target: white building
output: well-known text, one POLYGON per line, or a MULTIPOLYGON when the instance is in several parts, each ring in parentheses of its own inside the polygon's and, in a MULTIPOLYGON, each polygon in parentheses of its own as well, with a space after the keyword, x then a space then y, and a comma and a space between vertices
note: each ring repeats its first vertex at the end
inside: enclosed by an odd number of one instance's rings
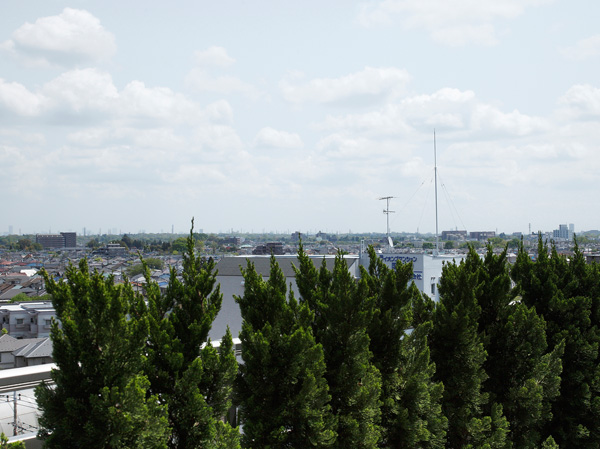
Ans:
MULTIPOLYGON (((242 319, 238 304, 234 301, 235 296, 242 296, 244 292, 244 279, 241 272, 241 268, 246 268, 248 260, 252 262, 257 272, 266 280, 270 273, 270 256, 254 256, 243 256, 225 257, 218 262, 216 267, 218 271, 217 282, 220 286, 220 290, 223 295, 221 310, 214 321, 209 335, 212 340, 220 340, 225 333, 228 325, 234 338, 238 337, 242 324, 242 319)), ((284 274, 288 287, 291 287, 297 298, 299 294, 296 284, 293 266, 299 267, 299 262, 296 255, 281 255, 275 257, 280 268, 284 274)), ((327 255, 310 256, 316 267, 320 268, 323 262, 329 269, 333 268, 335 256, 327 255)), ((355 277, 359 277, 359 259, 357 255, 345 255, 350 273, 355 277)))
POLYGON ((36 338, 47 337, 50 335, 52 319, 56 316, 55 310, 50 302, 23 302, 25 303, 6 304, 0 306, 0 320, 2 327, 7 330, 8 334, 15 338, 36 338))
MULTIPOLYGON (((242 324, 242 319, 238 304, 234 301, 235 296, 242 296, 244 292, 244 279, 241 272, 241 268, 246 268, 248 260, 252 262, 256 270, 265 280, 269 278, 270 268, 270 256, 237 256, 223 258, 217 264, 216 268, 218 272, 217 278, 223 298, 221 309, 213 323, 209 336, 213 340, 220 340, 225 333, 228 325, 234 338, 238 337, 242 324)), ((404 263, 413 262, 413 281, 419 290, 428 295, 436 301, 440 300, 437 285, 441 275, 443 263, 450 263, 454 260, 459 261, 465 256, 459 255, 437 255, 413 253, 379 253, 378 254, 391 269, 399 262, 404 263)), ((299 267, 299 262, 296 255, 274 256, 286 278, 287 286, 291 287, 297 298, 299 294, 296 284, 293 266, 299 267)), ((360 265, 368 267, 370 258, 366 252, 359 255, 344 255, 350 274, 356 278, 360 277, 360 265)), ((329 255, 310 256, 318 270, 323 262, 330 270, 334 264, 335 256, 329 255)))
MULTIPOLYGON (((464 258, 464 255, 440 254, 436 255, 421 253, 407 253, 383 252, 377 254, 386 264, 389 267, 393 269, 397 263, 407 263, 412 262, 413 266, 413 281, 419 290, 427 295, 435 301, 439 301, 439 294, 437 286, 441 276, 443 264, 455 261, 458 263, 464 258)), ((360 260, 361 265, 368 267, 369 263, 369 257, 367 253, 362 253, 360 260)))

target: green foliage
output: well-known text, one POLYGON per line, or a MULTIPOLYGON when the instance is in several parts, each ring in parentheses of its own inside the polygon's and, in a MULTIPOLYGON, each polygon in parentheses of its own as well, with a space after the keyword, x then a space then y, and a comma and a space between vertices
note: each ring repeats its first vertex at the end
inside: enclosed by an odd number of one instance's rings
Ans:
POLYGON ((333 413, 337 420, 337 431, 338 437, 334 447, 339 448, 377 448, 381 435, 381 429, 379 424, 381 417, 381 375, 372 362, 372 354, 369 348, 370 342, 367 330, 374 314, 374 298, 367 296, 368 286, 365 280, 356 282, 349 272, 346 262, 340 253, 336 258, 332 273, 326 267, 324 262, 318 271, 300 246, 299 253, 300 266, 296 271, 297 286, 301 295, 301 302, 305 302, 314 314, 312 328, 317 341, 323 346, 327 370, 325 375, 332 398, 331 404, 333 413))
POLYGON ((544 442, 541 447, 541 449, 559 449, 559 447, 556 443, 552 436, 549 436, 544 442))
POLYGON ((215 263, 211 260, 204 260, 194 255, 193 222, 183 259, 183 271, 181 280, 172 268, 166 294, 162 295, 158 286, 150 277, 149 269, 146 264, 146 293, 148 301, 149 337, 147 341, 147 360, 145 370, 151 383, 150 392, 158 397, 160 403, 168 406, 169 424, 172 430, 168 443, 170 448, 218 447, 232 449, 239 447, 239 433, 228 424, 218 422, 223 419, 231 403, 231 391, 237 368, 231 334, 227 331, 218 350, 213 347, 207 335, 221 306, 222 296, 216 281, 215 263))
POLYGON ((144 260, 145 264, 141 263, 133 265, 126 270, 127 274, 130 278, 136 276, 145 272, 145 266, 149 268, 160 270, 164 269, 164 260, 157 258, 145 258, 144 260))
POLYGON ((186 251, 187 247, 187 240, 189 239, 183 238, 178 238, 171 243, 171 247, 173 251, 177 251, 178 253, 182 253, 186 251))
POLYGON ((25 443, 21 441, 10 443, 8 443, 8 438, 3 432, 1 433, 0 434, 0 449, 26 449, 25 443))
POLYGON ((538 240, 538 254, 535 262, 530 259, 522 246, 511 274, 517 285, 517 291, 529 307, 533 307, 547 321, 547 339, 550 347, 560 349, 564 344, 564 354, 562 358, 563 371, 561 377, 560 394, 552 401, 551 418, 546 427, 544 436, 552 434, 560 447, 600 448, 600 383, 599 356, 600 336, 599 303, 600 279, 597 267, 587 265, 575 241, 574 255, 568 260, 558 254, 554 246, 550 252, 540 236, 538 240))
POLYGON ((166 409, 157 404, 157 397, 147 395, 148 382, 141 372, 144 358, 143 351, 148 329, 142 298, 134 293, 129 285, 115 285, 112 277, 106 278, 97 272, 90 273, 86 260, 82 259, 78 268, 70 265, 65 272, 66 282, 55 282, 46 272, 42 271, 48 290, 51 294, 58 321, 54 321, 51 332, 54 360, 59 368, 51 373, 55 388, 44 383, 36 388, 36 396, 41 415, 39 419, 39 434, 47 448, 81 447, 92 448, 119 447, 139 447, 164 448, 167 434, 166 409))
POLYGON ((442 414, 441 403, 443 388, 441 383, 431 381, 436 367, 431 363, 427 339, 432 326, 430 321, 416 324, 413 332, 406 335, 406 331, 411 325, 413 304, 422 301, 421 294, 411 280, 413 276, 413 264, 397 264, 395 270, 389 269, 370 246, 369 251, 370 263, 368 271, 362 268, 361 277, 368 285, 368 296, 374 297, 374 310, 373 317, 368 329, 374 364, 381 373, 382 381, 382 446, 398 448, 444 448, 447 420, 442 414))
POLYGON ((50 294, 46 294, 39 296, 27 296, 27 295, 23 293, 19 293, 10 300, 11 303, 24 302, 29 302, 36 301, 34 302, 43 301, 51 301, 52 299, 51 295, 50 294))
POLYGON ((485 317, 478 302, 484 288, 480 278, 482 262, 476 252, 471 248, 467 258, 458 265, 454 263, 444 265, 439 287, 441 299, 435 310, 433 317, 434 327, 431 336, 432 357, 437 366, 436 379, 444 383, 443 408, 444 412, 449 421, 448 438, 448 447, 456 448, 469 447, 510 447, 506 437, 508 430, 508 423, 502 414, 502 406, 494 404, 489 408, 489 414, 485 414, 485 408, 488 404, 489 396, 483 389, 483 384, 487 377, 484 367, 487 355, 482 338, 479 333, 479 320, 485 317))
POLYGON ((241 334, 243 363, 240 367, 237 387, 241 420, 244 426, 244 447, 294 448, 299 447, 329 447, 335 442, 334 421, 329 403, 330 398, 325 377, 325 364, 322 345, 316 343, 310 326, 314 316, 307 305, 298 303, 291 292, 287 301, 286 279, 272 256, 270 278, 264 282, 250 262, 243 272, 245 281, 243 297, 236 297, 242 314, 243 324, 241 334))
MULTIPOLYGON (((535 311, 518 300, 514 300, 506 257, 506 249, 498 254, 494 253, 492 245, 488 245, 488 251, 480 264, 475 264, 479 286, 477 300, 481 310, 481 315, 478 321, 479 332, 488 356, 484 364, 484 368, 488 377, 484 384, 484 389, 490 396, 490 404, 502 404, 506 417, 510 423, 510 438, 516 448, 538 448, 542 440, 542 431, 551 418, 550 403, 558 394, 560 382, 562 345, 549 352, 546 340, 546 322, 535 311)), ((469 257, 474 259, 475 255, 470 253, 469 257)))

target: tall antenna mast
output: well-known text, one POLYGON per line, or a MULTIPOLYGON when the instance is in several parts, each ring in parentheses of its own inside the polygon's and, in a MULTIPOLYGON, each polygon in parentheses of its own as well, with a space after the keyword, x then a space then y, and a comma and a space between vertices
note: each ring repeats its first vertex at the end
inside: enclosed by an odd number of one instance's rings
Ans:
POLYGON ((395 213, 395 211, 391 211, 389 207, 390 205, 390 200, 396 197, 390 196, 386 196, 388 197, 380 197, 379 200, 386 200, 386 209, 383 210, 383 213, 386 214, 387 218, 387 232, 386 234, 388 242, 391 248, 392 246, 393 248, 393 243, 391 239, 390 233, 389 216, 390 213, 395 213))
POLYGON ((434 167, 435 189, 435 205, 436 227, 436 250, 435 255, 439 254, 439 244, 438 221, 438 203, 437 180, 437 160, 436 141, 435 128, 434 131, 434 167))

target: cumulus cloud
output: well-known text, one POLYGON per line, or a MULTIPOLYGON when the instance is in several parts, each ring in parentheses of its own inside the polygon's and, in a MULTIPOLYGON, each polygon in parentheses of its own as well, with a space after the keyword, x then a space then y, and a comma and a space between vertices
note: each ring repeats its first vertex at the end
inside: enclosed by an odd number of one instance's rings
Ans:
POLYGON ((65 8, 61 14, 37 19, 33 24, 28 22, 19 27, 12 35, 11 39, 2 44, 2 48, 33 63, 40 65, 48 64, 67 65, 108 59, 116 52, 115 36, 105 29, 97 18, 87 11, 69 8, 65 8))
POLYGON ((559 100, 559 104, 565 108, 564 112, 572 117, 583 118, 600 117, 600 88, 585 84, 572 86, 559 100))
POLYGON ((119 96, 119 104, 121 113, 131 117, 136 117, 140 119, 158 119, 170 122, 196 122, 204 118, 203 114, 198 105, 188 99, 183 95, 175 92, 169 88, 163 87, 147 87, 144 82, 136 80, 127 84, 119 96))
POLYGON ((0 108, 8 110, 21 116, 35 116, 40 113, 42 99, 21 84, 13 82, 7 82, 0 78, 0 108))
POLYGON ((205 110, 207 118, 212 122, 216 123, 220 123, 231 124, 233 121, 233 110, 229 102, 225 100, 220 100, 206 106, 205 110))
POLYGON ((527 135, 547 129, 549 125, 546 119, 525 115, 516 110, 506 113, 491 105, 483 103, 477 99, 473 91, 463 91, 452 88, 443 88, 433 93, 409 96, 396 103, 391 102, 378 109, 359 114, 351 114, 340 116, 329 115, 322 124, 316 125, 317 129, 372 136, 408 135, 423 130, 441 129, 450 132, 460 133, 465 137, 483 133, 501 134, 507 136, 520 136, 527 135))
POLYGON ((205 50, 196 52, 194 56, 196 66, 187 75, 185 81, 187 87, 193 91, 198 93, 209 92, 221 94, 231 94, 238 93, 255 100, 259 98, 263 95, 255 86, 231 75, 216 75, 212 72, 216 69, 225 69, 233 65, 236 60, 228 55, 225 48, 217 46, 213 46, 205 50))
POLYGON ((206 125, 196 128, 194 134, 194 142, 201 145, 204 148, 217 151, 209 155, 217 160, 230 162, 231 152, 235 152, 239 151, 243 148, 243 144, 240 138, 236 132, 232 127, 223 125, 206 125))
POLYGON ((467 43, 474 43, 480 45, 492 45, 498 43, 497 32, 494 22, 499 19, 512 19, 523 14, 527 7, 537 6, 548 2, 550 0, 461 0, 450 2, 443 0, 383 0, 363 3, 359 9, 358 20, 361 25, 369 27, 384 24, 391 24, 398 20, 406 29, 423 29, 430 33, 432 39, 439 43, 452 46, 463 45, 467 43))
POLYGON ((66 72, 60 75, 43 86, 42 92, 47 103, 46 107, 50 109, 66 109, 70 112, 76 113, 87 112, 103 113, 113 109, 119 95, 118 91, 113 83, 111 75, 98 69, 79 69, 66 72))
POLYGON ((471 113, 471 131, 478 131, 482 130, 490 134, 502 133, 506 136, 514 135, 519 136, 529 135, 536 132, 548 129, 549 123, 544 119, 530 116, 521 113, 517 110, 507 113, 501 111, 489 105, 482 104, 478 104, 471 113))
POLYGON ((79 126, 83 123, 87 127, 108 123, 123 127, 132 126, 136 127, 159 126, 182 124, 193 125, 206 123, 229 124, 233 119, 233 111, 228 102, 221 100, 204 107, 167 87, 155 86, 147 86, 144 82, 137 80, 131 81, 121 91, 116 87, 110 73, 94 68, 68 70, 34 90, 30 90, 24 85, 0 79, 0 111, 5 110, 14 117, 19 117, 23 120, 36 119, 54 123, 66 123, 73 126, 79 126))
POLYGON ((263 127, 257 134, 254 140, 254 146, 259 147, 285 149, 295 149, 302 148, 303 142, 298 134, 274 129, 270 127, 263 127))
POLYGON ((580 61, 600 56, 600 34, 597 34, 578 41, 574 46, 568 47, 563 47, 559 48, 559 52, 566 58, 580 61))
POLYGON ((199 51, 195 52, 194 57, 195 61, 198 66, 207 67, 228 67, 234 64, 235 60, 227 54, 227 52, 225 48, 217 46, 213 46, 203 51, 199 51))
POLYGON ((310 102, 325 103, 331 103, 367 99, 371 101, 401 93, 410 79, 408 72, 402 69, 392 68, 380 68, 366 67, 361 71, 336 78, 317 78, 304 83, 294 77, 288 78, 281 81, 279 86, 286 100, 296 103, 310 102))

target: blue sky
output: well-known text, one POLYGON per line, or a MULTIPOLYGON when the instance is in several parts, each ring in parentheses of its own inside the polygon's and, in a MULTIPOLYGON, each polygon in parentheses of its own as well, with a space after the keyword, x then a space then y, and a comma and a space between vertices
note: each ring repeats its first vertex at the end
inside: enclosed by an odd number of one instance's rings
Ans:
POLYGON ((204 232, 249 231, 354 232, 385 231, 384 203, 377 198, 392 195, 390 226, 393 232, 435 231, 433 191, 433 129, 437 135, 440 229, 517 231, 557 229, 559 223, 575 223, 576 230, 600 229, 598 190, 600 179, 600 3, 580 0, 388 0, 367 2, 185 1, 3 1, 0 12, 0 188, 6 200, 0 216, 0 233, 19 230, 23 233, 117 229, 122 232, 188 231, 191 217, 204 232))

